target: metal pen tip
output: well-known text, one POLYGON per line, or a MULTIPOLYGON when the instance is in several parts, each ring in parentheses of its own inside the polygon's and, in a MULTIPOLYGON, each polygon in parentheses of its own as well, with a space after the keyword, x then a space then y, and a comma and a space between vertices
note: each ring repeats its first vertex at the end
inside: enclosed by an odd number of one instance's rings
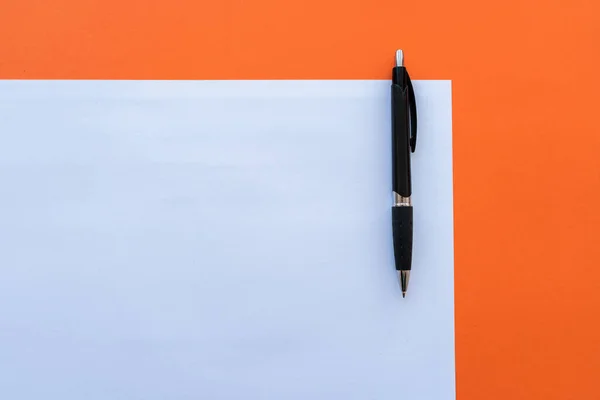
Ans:
POLYGON ((398 271, 397 271, 402 293, 403 299, 405 296, 407 291, 409 279, 410 279, 410 270, 400 270, 398 271))
POLYGON ((404 59, 403 55, 403 51, 399 49, 396 52, 396 66, 403 66, 404 59))

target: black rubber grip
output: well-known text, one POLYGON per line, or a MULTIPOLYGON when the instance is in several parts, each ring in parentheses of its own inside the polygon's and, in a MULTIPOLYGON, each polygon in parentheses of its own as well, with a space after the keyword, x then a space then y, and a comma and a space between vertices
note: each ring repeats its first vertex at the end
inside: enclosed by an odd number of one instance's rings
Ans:
POLYGON ((393 206, 392 210, 393 242, 396 270, 411 270, 412 258, 413 232, 413 210, 412 206, 403 207, 401 206, 393 206))

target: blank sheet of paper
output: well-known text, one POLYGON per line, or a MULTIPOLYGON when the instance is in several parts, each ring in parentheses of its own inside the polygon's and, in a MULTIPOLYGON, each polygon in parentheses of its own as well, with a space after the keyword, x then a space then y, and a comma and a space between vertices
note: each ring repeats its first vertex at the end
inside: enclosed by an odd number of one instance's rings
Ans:
POLYGON ((419 115, 417 148, 413 156, 414 254, 408 297, 403 300, 394 268, 391 235, 391 174, 390 81, 0 81, 0 398, 80 400, 249 399, 454 399, 453 255, 451 93, 450 81, 414 81, 419 115))

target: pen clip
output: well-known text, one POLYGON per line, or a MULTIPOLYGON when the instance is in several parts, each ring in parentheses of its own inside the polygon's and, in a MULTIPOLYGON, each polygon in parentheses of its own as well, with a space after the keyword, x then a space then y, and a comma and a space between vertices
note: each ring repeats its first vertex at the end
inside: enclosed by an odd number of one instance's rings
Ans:
POLYGON ((411 152, 415 152, 417 135, 417 117, 416 100, 414 91, 411 79, 407 72, 406 72, 408 87, 409 102, 410 122, 411 133, 410 142, 411 152))

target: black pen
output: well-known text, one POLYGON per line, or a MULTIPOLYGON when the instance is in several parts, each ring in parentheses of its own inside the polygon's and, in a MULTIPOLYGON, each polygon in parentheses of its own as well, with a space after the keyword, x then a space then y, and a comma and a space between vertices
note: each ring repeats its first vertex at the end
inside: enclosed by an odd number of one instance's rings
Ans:
POLYGON ((396 64, 392 72, 391 100, 392 104, 392 172, 393 200, 392 214, 393 244, 396 268, 400 282, 403 297, 405 297, 409 281, 412 261, 413 229, 413 210, 411 198, 412 191, 411 182, 411 152, 415 152, 417 127, 415 95, 409 75, 405 67, 402 50, 396 50, 396 64))

